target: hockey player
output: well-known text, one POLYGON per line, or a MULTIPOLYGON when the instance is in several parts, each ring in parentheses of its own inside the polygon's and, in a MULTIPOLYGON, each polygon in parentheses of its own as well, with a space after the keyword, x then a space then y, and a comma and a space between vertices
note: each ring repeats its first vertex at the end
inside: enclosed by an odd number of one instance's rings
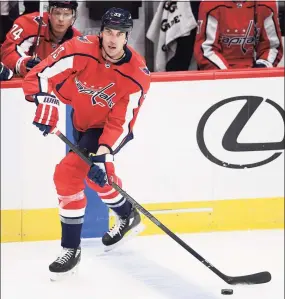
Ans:
POLYGON ((71 39, 72 37, 80 35, 79 31, 72 27, 72 26, 76 19, 77 1, 49 1, 48 12, 43 12, 43 21, 40 33, 40 43, 37 49, 37 57, 33 57, 38 32, 40 16, 38 12, 23 15, 16 19, 11 29, 8 33, 1 49, 1 59, 4 64, 20 76, 24 77, 30 69, 36 65, 67 40, 71 39))
POLYGON ((8 68, 1 62, 0 63, 0 81, 4 81, 9 80, 13 77, 13 72, 8 68))
POLYGON ((206 2, 202 1, 199 10, 198 30, 197 32, 194 53, 198 66, 200 70, 226 69, 239 68, 266 67, 276 67, 281 59, 283 54, 283 50, 276 1, 214 1, 206 2))
POLYGON ((60 47, 28 73, 24 80, 23 85, 24 93, 29 101, 32 97, 37 106, 33 124, 37 126, 46 136, 56 127, 58 120, 58 109, 60 102, 71 105, 73 109, 71 116, 74 128, 74 137, 79 148, 95 163, 91 168, 73 152, 69 152, 55 168, 54 179, 59 201, 59 208, 62 231, 61 243, 63 250, 60 256, 48 267, 52 273, 64 273, 71 270, 79 263, 81 254, 80 243, 80 237, 86 205, 86 197, 84 193, 84 178, 91 188, 95 191, 105 204, 115 212, 117 220, 115 225, 103 236, 102 241, 108 250, 118 244, 127 235, 136 235, 143 229, 140 216, 136 209, 109 184, 113 181, 122 186, 121 180, 115 175, 114 156, 127 142, 133 138, 133 127, 140 109, 150 85, 150 74, 143 59, 137 52, 127 45, 128 38, 133 26, 133 21, 129 12, 119 8, 111 8, 102 17, 101 30, 99 36, 83 36, 72 39, 60 47))

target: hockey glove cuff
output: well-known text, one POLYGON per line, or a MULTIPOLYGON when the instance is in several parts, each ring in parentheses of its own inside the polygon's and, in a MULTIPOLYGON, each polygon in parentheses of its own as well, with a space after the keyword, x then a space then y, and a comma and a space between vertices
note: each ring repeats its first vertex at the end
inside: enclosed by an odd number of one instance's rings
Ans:
POLYGON ((89 153, 89 158, 93 163, 93 164, 90 168, 88 175, 88 178, 97 184, 101 187, 108 183, 109 185, 113 184, 111 183, 116 180, 115 170, 114 163, 114 156, 111 154, 96 155, 92 153, 90 155, 89 153))
POLYGON ((263 59, 260 59, 256 60, 256 61, 253 66, 253 68, 270 68, 274 66, 268 61, 263 59))
POLYGON ((52 95, 45 93, 40 93, 36 95, 35 94, 35 99, 34 99, 37 106, 36 112, 34 117, 33 124, 38 127, 40 131, 42 131, 44 136, 49 135, 47 134, 52 133, 53 129, 56 127, 59 117, 58 110, 60 101, 53 95, 52 95))
POLYGON ((16 71, 19 75, 23 77, 35 66, 39 63, 42 61, 38 58, 39 57, 34 58, 30 56, 25 56, 27 57, 22 57, 17 61, 16 66, 16 71))
POLYGON ((4 81, 9 80, 12 78, 13 74, 14 73, 1 62, 0 63, 0 81, 4 81))

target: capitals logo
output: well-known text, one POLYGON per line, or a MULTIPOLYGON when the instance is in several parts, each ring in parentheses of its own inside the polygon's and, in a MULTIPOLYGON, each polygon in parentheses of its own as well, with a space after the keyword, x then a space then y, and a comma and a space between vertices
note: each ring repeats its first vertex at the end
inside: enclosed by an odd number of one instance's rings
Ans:
MULTIPOLYGON (((36 16, 33 20, 39 25, 40 23, 41 17, 40 16, 36 16)), ((42 18, 42 26, 47 26, 47 25, 43 20, 42 18)))
POLYGON ((225 45, 229 48, 233 45, 240 45, 242 53, 245 55, 248 51, 254 49, 250 45, 254 46, 259 40, 259 35, 260 29, 258 28, 254 28, 254 22, 255 21, 251 20, 245 33, 241 34, 229 35, 224 34, 220 37, 219 42, 225 45), (252 31, 254 35, 249 35, 251 34, 252 31))
POLYGON ((109 84, 105 87, 98 89, 100 90, 95 90, 86 86, 76 78, 75 79, 75 83, 79 93, 81 93, 91 95, 91 102, 93 106, 98 105, 101 107, 106 107, 105 103, 107 104, 110 109, 114 106, 113 98, 115 97, 116 93, 114 92, 110 95, 105 92, 106 91, 115 85, 115 83, 111 83, 109 84), (100 99, 104 101, 98 101, 100 99))
POLYGON ((150 72, 146 66, 144 67, 139 67, 140 70, 147 75, 151 76, 150 75, 150 72))
POLYGON ((93 44, 92 43, 87 37, 88 36, 78 36, 77 39, 83 43, 93 44))

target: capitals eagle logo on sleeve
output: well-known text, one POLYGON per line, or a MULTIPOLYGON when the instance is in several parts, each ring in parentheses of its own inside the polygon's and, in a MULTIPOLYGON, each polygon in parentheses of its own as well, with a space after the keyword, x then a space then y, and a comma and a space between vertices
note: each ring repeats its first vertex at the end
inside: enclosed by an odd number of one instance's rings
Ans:
POLYGON ((144 67, 139 67, 139 69, 147 75, 150 75, 150 72, 146 66, 144 67))
POLYGON ((86 37, 88 36, 78 36, 77 38, 80 42, 85 43, 87 43, 91 44, 92 42, 86 37))

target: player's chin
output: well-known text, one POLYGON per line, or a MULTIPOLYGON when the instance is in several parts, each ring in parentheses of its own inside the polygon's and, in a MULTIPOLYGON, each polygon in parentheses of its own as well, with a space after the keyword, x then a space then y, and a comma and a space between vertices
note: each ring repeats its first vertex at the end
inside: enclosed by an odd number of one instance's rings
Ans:
POLYGON ((59 33, 63 33, 66 32, 66 31, 68 27, 64 26, 61 26, 59 25, 55 27, 55 31, 59 33))
POLYGON ((108 49, 107 53, 112 59, 116 59, 118 55, 119 51, 115 50, 112 50, 108 49))

